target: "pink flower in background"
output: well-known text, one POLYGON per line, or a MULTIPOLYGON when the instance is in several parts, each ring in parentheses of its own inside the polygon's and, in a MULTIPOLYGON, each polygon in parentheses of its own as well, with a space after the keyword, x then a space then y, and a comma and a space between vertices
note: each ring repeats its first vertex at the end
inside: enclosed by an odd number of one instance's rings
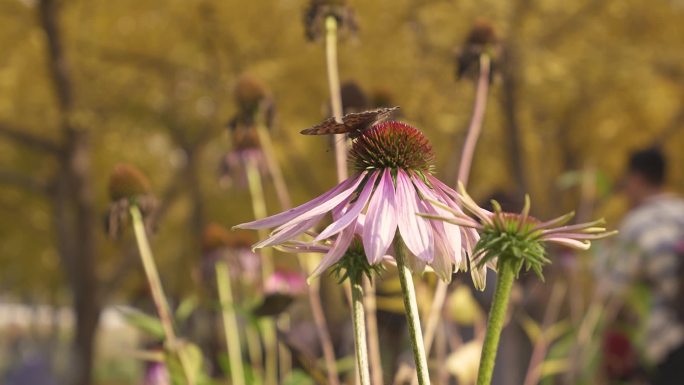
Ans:
POLYGON ((171 385, 170 377, 166 365, 162 362, 151 362, 146 365, 143 382, 143 385, 171 385))
POLYGON ((373 125, 355 138, 350 153, 350 165, 356 173, 324 194, 300 206, 270 217, 234 226, 241 229, 274 229, 268 238, 254 245, 254 249, 296 242, 296 238, 310 230, 331 213, 333 221, 318 234, 308 248, 299 242, 302 250, 310 251, 314 247, 326 253, 320 264, 311 275, 316 276, 337 263, 344 255, 355 237, 360 238, 367 261, 371 266, 380 263, 386 255, 392 255, 395 236, 400 235, 407 249, 413 256, 409 262, 414 269, 421 270, 428 264, 444 281, 450 279, 455 266, 466 269, 467 263, 462 256, 477 243, 477 233, 469 229, 464 230, 453 224, 421 217, 415 214, 422 212, 444 215, 449 213, 443 207, 457 207, 455 200, 458 194, 432 175, 433 154, 431 145, 421 131, 404 123, 387 122, 373 125))
POLYGON ((280 271, 276 271, 268 278, 264 286, 264 293, 268 295, 277 293, 290 295, 294 296, 302 294, 306 291, 306 277, 301 274, 296 272, 280 271))

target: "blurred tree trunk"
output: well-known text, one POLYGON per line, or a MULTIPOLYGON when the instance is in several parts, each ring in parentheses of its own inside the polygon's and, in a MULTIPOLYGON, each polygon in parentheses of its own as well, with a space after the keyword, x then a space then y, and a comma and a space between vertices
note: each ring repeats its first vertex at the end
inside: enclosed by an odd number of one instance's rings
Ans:
POLYGON ((59 158, 59 167, 51 195, 59 253, 73 297, 73 307, 75 315, 75 326, 73 343, 72 382, 77 385, 87 385, 91 383, 94 358, 94 340, 101 310, 98 295, 98 289, 95 265, 96 244, 95 235, 96 224, 91 172, 91 148, 87 131, 76 127, 71 120, 73 108, 73 88, 67 60, 64 54, 58 16, 58 6, 54 0, 41 0, 39 8, 40 23, 45 34, 49 68, 61 117, 60 128, 62 136, 63 150, 59 158))

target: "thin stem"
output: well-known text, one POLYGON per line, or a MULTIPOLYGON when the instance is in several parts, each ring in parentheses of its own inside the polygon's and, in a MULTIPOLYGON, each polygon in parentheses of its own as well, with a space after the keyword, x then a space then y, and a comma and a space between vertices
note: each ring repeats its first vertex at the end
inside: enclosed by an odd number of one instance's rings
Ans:
POLYGON ((278 347, 276 330, 274 321, 264 317, 260 322, 261 326, 261 331, 265 347, 265 376, 264 381, 265 385, 277 385, 278 357, 278 347))
MULTIPOLYGON (((320 280, 312 280, 308 287, 308 296, 313 319, 317 334, 321 345, 326 366, 328 383, 330 385, 339 385, 339 379, 336 362, 334 348, 328 329, 324 311, 321 301, 320 292, 320 280)), ((305 255, 300 255, 300 263, 304 269, 310 272, 312 270, 308 265, 305 255)))
POLYGON ((375 290, 373 284, 373 278, 369 279, 365 276, 363 280, 364 298, 364 303, 366 311, 366 320, 368 336, 368 340, 369 360, 371 372, 372 385, 383 385, 383 374, 381 357, 380 353, 379 338, 377 319, 375 290))
POLYGON ((263 362, 261 347, 261 343, 259 335, 257 330, 254 325, 248 324, 245 329, 245 337, 249 359, 253 369, 255 373, 264 374, 261 373, 263 362))
POLYGON ((161 322, 165 337, 164 340, 166 349, 171 352, 176 354, 179 360, 188 385, 194 385, 195 381, 186 358, 183 350, 179 348, 178 341, 173 326, 173 321, 168 303, 166 299, 158 272, 147 236, 141 211, 136 204, 131 204, 129 210, 142 264, 150 287, 151 294, 161 322))
POLYGON ((490 59, 488 55, 484 54, 480 56, 480 70, 472 116, 468 129, 461 156, 461 160, 459 166, 458 181, 461 181, 464 185, 467 185, 474 155, 475 148, 480 135, 481 130, 487 103, 487 95, 489 86, 490 68, 490 59))
POLYGON ((556 321, 560 310, 567 287, 564 281, 556 281, 553 287, 547 307, 543 319, 541 333, 535 343, 523 385, 533 385, 538 384, 541 376, 541 367, 549 346, 550 342, 546 335, 550 326, 556 321))
POLYGON ((424 347, 417 303, 411 271, 406 264, 404 246, 402 241, 398 239, 396 247, 396 259, 402 291, 412 349, 414 357, 418 381, 419 385, 429 385, 430 381, 427 363, 426 351, 424 347))
MULTIPOLYGON (((248 157, 245 160, 245 169, 250 193, 251 197, 252 207, 255 219, 265 218, 267 215, 266 203, 263 188, 260 171, 255 159, 248 157)), ((265 248, 260 250, 263 257, 261 261, 262 267, 262 279, 264 282, 270 277, 273 272, 272 248, 265 248)), ((268 231, 261 228, 258 232, 259 239, 264 239, 268 237, 268 231)))
MULTIPOLYGON (((337 19, 333 16, 328 16, 325 21, 326 31, 326 60, 332 112, 336 121, 341 123, 343 110, 341 97, 337 55, 337 19)), ((348 178, 347 161, 347 146, 345 134, 334 135, 335 151, 336 169, 339 182, 346 180, 348 178)))
MULTIPOLYGON (((282 378, 286 377, 290 374, 292 367, 292 355, 289 349, 286 344, 279 340, 278 345, 278 355, 279 373, 282 378)), ((276 322, 276 328, 280 331, 285 332, 289 331, 290 327, 290 320, 289 315, 285 314, 281 314, 278 318, 276 322)))
POLYGON ((477 385, 490 385, 492 378, 500 337, 506 314, 511 291, 515 276, 514 267, 509 263, 500 263, 495 291, 490 311, 481 357, 480 364, 478 372, 477 385))
MULTIPOLYGON (((266 385, 277 385, 278 358, 278 350, 277 335, 275 329, 275 323, 269 319, 265 318, 260 320, 262 337, 265 347, 265 377, 264 381, 266 385)), ((260 173, 255 160, 251 158, 246 158, 246 171, 251 197, 254 215, 256 219, 267 217, 266 205, 260 173)), ((262 269, 262 282, 266 282, 273 273, 273 257, 271 248, 265 248, 261 250, 262 257, 261 261, 262 269)), ((258 231, 259 238, 264 239, 268 236, 267 231, 262 229, 258 231)))
POLYGON ((282 210, 285 210, 291 208, 291 201, 285 180, 284 180, 281 169, 275 157, 275 151, 265 122, 263 122, 263 113, 259 112, 260 119, 257 121, 256 130, 266 163, 273 181, 277 196, 282 210))
MULTIPOLYGON (((466 138, 461 155, 457 180, 462 182, 465 187, 468 181, 475 149, 480 135, 486 109, 489 84, 491 62, 488 55, 484 54, 480 56, 480 70, 473 109, 473 113, 467 131, 466 138)), ((446 300, 448 289, 448 283, 440 280, 437 285, 426 324, 426 328, 424 333, 425 347, 428 352, 431 349, 436 330, 439 324, 443 307, 446 300)))
POLYGON ((357 277, 351 282, 352 300, 352 317, 354 333, 354 339, 358 373, 360 381, 360 385, 371 385, 367 349, 366 331, 363 298, 363 289, 361 281, 363 277, 357 277))
POLYGON ((233 298, 230 280, 230 273, 228 265, 225 261, 220 261, 216 263, 215 269, 219 298, 221 305, 224 330, 224 334, 226 341, 227 351, 230 364, 231 383, 234 385, 245 385, 245 380, 242 358, 242 352, 237 319, 235 311, 233 307, 233 298))

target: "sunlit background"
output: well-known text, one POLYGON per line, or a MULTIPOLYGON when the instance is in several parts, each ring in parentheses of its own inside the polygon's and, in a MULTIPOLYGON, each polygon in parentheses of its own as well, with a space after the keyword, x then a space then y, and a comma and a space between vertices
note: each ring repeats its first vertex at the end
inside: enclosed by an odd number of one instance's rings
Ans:
MULTIPOLYGON (((134 164, 148 176, 160 210, 151 240, 163 282, 174 309, 184 303, 192 308, 179 327, 181 334, 201 346, 207 367, 226 358, 212 349, 211 339, 223 341, 221 329, 207 329, 216 307, 211 286, 201 272, 203 231, 213 222, 228 228, 254 218, 249 188, 239 177, 227 182, 223 159, 235 146, 228 124, 238 111, 234 93, 239 79, 257 82, 276 107, 271 133, 277 161, 294 204, 302 203, 332 187, 336 181, 333 143, 325 137, 304 137, 299 132, 331 115, 324 43, 305 37, 304 15, 308 4, 303 0, 170 0, 2 0, 0 10, 0 380, 32 364, 46 375, 32 384, 143 384, 142 352, 154 341, 124 318, 118 306, 127 305, 155 314, 130 232, 115 241, 106 236, 105 221, 109 203, 108 177, 118 163, 134 164), (73 373, 84 368, 74 356, 95 346, 82 362, 93 362, 92 375, 82 379, 73 373)), ((363 106, 400 105, 400 118, 424 130, 436 149, 436 175, 453 186, 475 95, 475 78, 457 75, 456 59, 474 23, 491 23, 497 33, 498 47, 487 110, 469 184, 471 195, 483 203, 491 196, 511 196, 513 208, 526 191, 532 197, 534 215, 546 219, 574 209, 582 219, 606 216, 610 228, 616 228, 626 208, 618 190, 629 151, 660 144, 670 160, 669 187, 684 192, 684 2, 676 0, 523 0, 351 1, 358 30, 341 30, 338 55, 341 83, 355 83, 367 96, 363 106)), ((587 360, 580 369, 566 360, 591 300, 594 252, 561 259, 555 254, 543 288, 533 275, 525 278, 517 294, 506 348, 514 352, 503 355, 499 384, 522 384, 550 295, 557 289, 563 299, 542 380, 546 384, 599 384, 602 379, 599 346, 587 347, 587 360)), ((454 287, 448 302, 460 310, 446 311, 449 322, 462 325, 461 348, 448 351, 447 376, 467 385, 468 343, 485 313, 486 294, 476 303, 465 279, 454 287)), ((347 305, 334 278, 323 278, 322 296, 344 379, 353 384, 347 305)), ((381 346, 383 338, 403 339, 401 305, 390 273, 377 284, 381 346)), ((304 294, 287 310, 292 334, 319 355, 315 334, 300 325, 310 325, 308 303, 304 294)), ((391 383, 402 362, 410 362, 407 343, 397 343, 398 354, 387 354, 384 383, 391 383)), ((263 178, 268 214, 281 211, 272 179, 263 178)), ((296 373, 283 378, 283 384, 314 384, 306 370, 295 363, 296 373)), ((298 270, 297 257, 276 253, 277 268, 298 270)), ((420 281, 420 294, 429 304, 434 279, 428 276, 420 281)), ((208 369, 217 385, 230 383, 220 366, 208 369)))

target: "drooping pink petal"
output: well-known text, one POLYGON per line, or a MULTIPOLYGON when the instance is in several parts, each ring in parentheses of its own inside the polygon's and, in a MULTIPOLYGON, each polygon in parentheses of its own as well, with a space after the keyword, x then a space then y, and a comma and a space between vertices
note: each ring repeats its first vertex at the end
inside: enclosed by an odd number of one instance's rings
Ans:
POLYGON ((316 277, 339 261, 342 258, 349 247, 354 236, 354 226, 347 226, 338 236, 329 252, 325 255, 319 264, 310 275, 309 280, 316 277))
POLYGON ((326 253, 330 250, 330 246, 309 243, 295 240, 291 241, 277 245, 275 248, 279 250, 284 252, 295 253, 326 253))
POLYGON ((465 208, 475 215, 484 223, 493 227, 494 223, 492 219, 493 213, 480 207, 465 191, 462 184, 459 181, 459 189, 461 200, 461 202, 465 208))
POLYGON ((404 242, 409 250, 419 259, 425 262, 431 262, 434 256, 434 244, 432 230, 428 220, 417 215, 421 211, 418 204, 420 199, 408 175, 402 170, 398 170, 397 177, 396 203, 398 214, 398 227, 404 242))
POLYGON ((588 250, 591 246, 590 242, 586 241, 582 241, 566 238, 545 238, 545 241, 556 243, 568 247, 581 250, 588 250))
POLYGON ((541 238, 542 240, 546 240, 550 238, 565 238, 579 240, 596 240, 603 239, 610 236, 614 234, 614 232, 604 232, 602 233, 555 233, 547 235, 543 235, 541 238))
POLYGON ((357 220, 358 216, 365 207, 369 199, 374 188, 375 182, 377 178, 377 173, 373 173, 366 182, 356 201, 343 215, 328 226, 315 238, 315 242, 329 237, 338 233, 357 220))
POLYGON ((274 232, 266 239, 252 246, 255 249, 266 247, 279 244, 292 239, 302 234, 315 225, 319 221, 320 221, 325 214, 321 214, 317 216, 301 222, 297 222, 276 232, 274 232))
POLYGON ((606 223, 602 220, 597 220, 592 222, 569 225, 558 227, 546 229, 542 231, 542 235, 551 234, 571 232, 586 232, 587 229, 596 229, 595 225, 596 226, 606 223))
POLYGON ((278 214, 254 221, 237 225, 232 228, 237 229, 254 229, 273 228, 282 225, 307 213, 311 210, 319 207, 324 203, 334 200, 340 202, 353 193, 365 176, 365 171, 354 179, 349 179, 339 184, 335 187, 322 195, 306 203, 278 214))
MULTIPOLYGON (((433 229, 435 248, 435 255, 433 260, 431 266, 438 277, 445 281, 450 282, 454 268, 455 252, 450 246, 443 229, 437 221, 433 221, 433 229)), ((460 263, 460 251, 459 249, 458 254, 460 263)))
POLYGON ((487 268, 486 264, 480 267, 473 266, 471 268, 471 278, 475 287, 476 288, 481 291, 485 289, 486 285, 487 268))
POLYGON ((392 243, 397 229, 397 216, 395 200, 395 189, 390 170, 385 168, 379 184, 370 202, 367 212, 362 235, 364 250, 370 264, 377 264, 385 254, 392 243))
MULTIPOLYGON (((458 265, 461 261, 461 235, 459 226, 451 223, 437 220, 429 220, 434 230, 441 232, 442 236, 438 238, 435 237, 435 246, 436 250, 438 240, 445 243, 444 249, 448 251, 448 256, 452 264, 458 265)), ((419 179, 415 177, 414 184, 427 201, 420 202, 425 205, 427 213, 444 216, 448 216, 449 212, 440 206, 431 204, 429 200, 437 201, 444 200, 439 198, 436 192, 427 186, 419 179)), ((441 202, 443 203, 448 205, 448 202, 441 202)))
POLYGON ((435 189, 448 195, 450 199, 460 199, 460 194, 437 178, 431 175, 427 175, 427 179, 430 184, 435 187, 435 189))
POLYGON ((541 223, 535 226, 533 230, 539 230, 553 227, 565 224, 569 221, 575 216, 574 211, 569 213, 565 214, 556 218, 541 223))

